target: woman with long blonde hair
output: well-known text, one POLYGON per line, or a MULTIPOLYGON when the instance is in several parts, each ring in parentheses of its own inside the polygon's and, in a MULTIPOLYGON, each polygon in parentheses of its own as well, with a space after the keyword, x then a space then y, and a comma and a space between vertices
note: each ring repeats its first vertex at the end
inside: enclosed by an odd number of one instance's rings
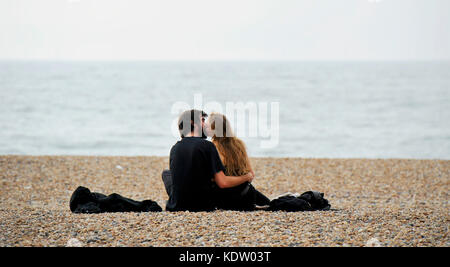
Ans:
MULTIPOLYGON (((205 124, 205 128, 207 136, 211 137, 213 143, 216 147, 226 170, 225 175, 232 176, 240 176, 249 173, 254 174, 246 149, 244 142, 235 136, 231 128, 231 124, 224 114, 212 112, 205 124)), ((217 207, 222 209, 245 210, 254 210, 256 205, 261 206, 269 205, 270 200, 265 196, 254 188, 248 181, 231 188, 216 188, 216 198, 217 207)))

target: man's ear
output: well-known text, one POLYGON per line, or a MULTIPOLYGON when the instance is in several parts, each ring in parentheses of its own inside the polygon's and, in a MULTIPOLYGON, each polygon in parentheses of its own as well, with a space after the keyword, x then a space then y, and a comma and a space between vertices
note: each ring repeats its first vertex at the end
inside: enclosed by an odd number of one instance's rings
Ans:
POLYGON ((193 123, 193 131, 194 135, 196 135, 200 132, 201 133, 200 129, 199 131, 199 126, 197 124, 193 123))
POLYGON ((194 121, 191 120, 190 122, 189 129, 189 133, 191 133, 191 134, 196 132, 196 126, 194 122, 194 121))

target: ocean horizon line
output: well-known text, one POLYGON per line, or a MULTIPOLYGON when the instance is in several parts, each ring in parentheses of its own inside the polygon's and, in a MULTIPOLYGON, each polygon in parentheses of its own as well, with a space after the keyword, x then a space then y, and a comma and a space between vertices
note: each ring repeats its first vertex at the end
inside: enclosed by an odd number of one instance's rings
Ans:
POLYGON ((199 63, 215 63, 213 62, 222 63, 246 62, 253 63, 382 63, 450 63, 450 59, 344 59, 272 59, 58 59, 44 58, 40 59, 36 58, 23 59, 19 58, 0 58, 0 62, 72 62, 85 62, 89 63, 96 62, 119 62, 130 63, 134 62, 141 63, 199 63))

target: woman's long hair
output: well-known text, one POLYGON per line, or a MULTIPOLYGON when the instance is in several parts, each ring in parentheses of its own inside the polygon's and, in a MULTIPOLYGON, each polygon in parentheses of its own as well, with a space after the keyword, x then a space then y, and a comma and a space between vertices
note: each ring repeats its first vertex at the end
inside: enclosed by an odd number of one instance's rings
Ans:
POLYGON ((239 176, 247 174, 251 169, 250 162, 247 154, 246 149, 244 142, 235 136, 231 128, 231 125, 225 115, 217 113, 211 113, 209 120, 211 125, 211 129, 214 133, 212 140, 222 157, 227 170, 227 175, 232 176, 239 176))

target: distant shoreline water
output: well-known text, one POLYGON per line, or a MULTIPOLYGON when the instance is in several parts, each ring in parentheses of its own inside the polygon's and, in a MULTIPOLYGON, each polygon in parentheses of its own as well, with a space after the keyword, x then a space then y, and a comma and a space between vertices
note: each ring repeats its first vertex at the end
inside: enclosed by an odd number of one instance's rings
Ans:
POLYGON ((224 61, 171 61, 167 62, 129 61, 4 61, 0 62, 0 155, 160 156, 167 156, 171 147, 179 138, 172 136, 170 126, 176 115, 171 114, 171 106, 178 101, 193 103, 194 94, 201 93, 205 101, 230 102, 280 102, 279 126, 279 144, 273 149, 260 149, 261 138, 243 137, 251 157, 355 158, 406 159, 450 159, 450 61, 425 61, 369 62, 365 61, 341 62, 256 61, 252 62, 224 61))

